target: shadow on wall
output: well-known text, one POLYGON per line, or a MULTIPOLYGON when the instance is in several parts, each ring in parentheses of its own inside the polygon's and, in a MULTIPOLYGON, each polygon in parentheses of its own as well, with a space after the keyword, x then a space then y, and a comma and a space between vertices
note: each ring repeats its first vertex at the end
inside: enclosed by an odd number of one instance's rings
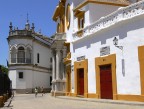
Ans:
POLYGON ((75 52, 75 49, 83 47, 90 48, 91 46, 91 44, 100 42, 102 44, 100 45, 106 44, 106 42, 107 40, 116 36, 119 36, 120 39, 125 39, 123 38, 127 37, 127 33, 134 30, 141 29, 139 28, 144 28, 144 24, 142 16, 137 16, 137 17, 127 20, 117 23, 114 25, 105 29, 103 29, 97 32, 96 33, 89 36, 85 36, 90 38, 86 38, 82 39, 81 40, 74 43, 73 48, 74 51, 72 52, 75 52))

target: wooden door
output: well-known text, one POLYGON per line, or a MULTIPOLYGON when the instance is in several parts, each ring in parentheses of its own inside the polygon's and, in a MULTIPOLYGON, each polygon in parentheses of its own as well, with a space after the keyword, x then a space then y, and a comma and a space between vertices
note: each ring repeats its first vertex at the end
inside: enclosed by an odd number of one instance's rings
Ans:
POLYGON ((103 66, 100 66, 100 84, 101 98, 104 99, 113 99, 113 95, 112 84, 112 76, 111 65, 107 65, 103 66))
POLYGON ((78 69, 78 95, 84 95, 84 69, 78 69))

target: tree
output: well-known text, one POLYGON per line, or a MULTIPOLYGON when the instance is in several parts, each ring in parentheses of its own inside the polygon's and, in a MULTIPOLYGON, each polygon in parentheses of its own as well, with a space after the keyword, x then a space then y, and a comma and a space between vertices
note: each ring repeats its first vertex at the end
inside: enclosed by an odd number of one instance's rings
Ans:
POLYGON ((2 68, 2 72, 7 74, 8 76, 8 68, 2 65, 1 64, 2 68))

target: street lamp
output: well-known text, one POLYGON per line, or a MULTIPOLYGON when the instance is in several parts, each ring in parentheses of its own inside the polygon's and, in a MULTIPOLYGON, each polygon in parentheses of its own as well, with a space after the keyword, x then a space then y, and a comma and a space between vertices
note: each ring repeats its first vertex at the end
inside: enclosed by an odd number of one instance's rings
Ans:
POLYGON ((123 50, 123 46, 118 46, 118 39, 115 37, 114 36, 113 43, 115 46, 116 47, 122 50, 123 50))
POLYGON ((124 77, 125 75, 125 61, 123 55, 123 46, 118 46, 118 39, 119 38, 115 37, 114 36, 113 43, 115 46, 116 47, 122 50, 122 73, 124 77))

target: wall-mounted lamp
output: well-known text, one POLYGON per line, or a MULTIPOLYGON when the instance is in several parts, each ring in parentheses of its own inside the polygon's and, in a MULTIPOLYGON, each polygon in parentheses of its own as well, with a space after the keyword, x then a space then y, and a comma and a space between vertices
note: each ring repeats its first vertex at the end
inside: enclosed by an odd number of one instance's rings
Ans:
POLYGON ((125 75, 125 61, 123 55, 123 46, 118 46, 118 39, 115 37, 114 36, 113 43, 115 46, 116 47, 122 50, 122 73, 124 77, 125 75))
POLYGON ((123 50, 123 46, 118 46, 118 39, 115 37, 114 36, 113 43, 115 46, 116 47, 122 50, 123 50))

